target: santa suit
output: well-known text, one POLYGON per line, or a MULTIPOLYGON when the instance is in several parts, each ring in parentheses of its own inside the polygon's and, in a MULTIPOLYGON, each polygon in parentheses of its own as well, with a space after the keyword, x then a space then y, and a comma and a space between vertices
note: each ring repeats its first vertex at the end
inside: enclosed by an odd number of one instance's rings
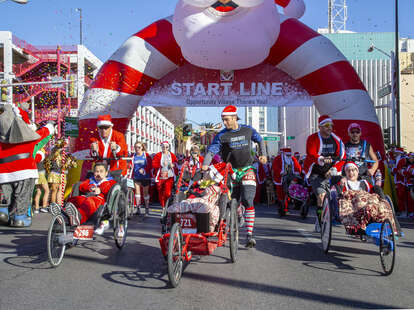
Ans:
MULTIPOLYGON (((124 135, 116 130, 112 129, 110 134, 107 139, 103 139, 99 133, 94 135, 90 140, 91 143, 97 142, 98 144, 99 157, 107 158, 122 157, 126 157, 128 154, 128 149, 126 144, 124 135), (115 142, 117 146, 115 153, 115 155, 112 151, 110 146, 111 142, 115 142)), ((118 170, 122 170, 122 175, 126 176, 127 172, 127 164, 125 160, 110 160, 110 171, 118 170)))
POLYGON ((69 198, 68 201, 72 203, 76 206, 78 210, 81 215, 81 224, 85 223, 98 209, 101 205, 105 204, 108 194, 112 186, 116 184, 116 181, 111 178, 107 178, 98 182, 93 177, 89 179, 82 182, 79 188, 81 194, 87 194, 91 192, 94 187, 99 187, 101 191, 100 195, 89 197, 83 196, 77 196, 69 198))
POLYGON ((0 143, 0 182, 3 192, 10 194, 12 204, 9 209, 10 215, 22 215, 27 213, 27 209, 30 203, 31 195, 33 191, 35 183, 35 179, 38 179, 38 174, 37 163, 35 159, 36 154, 33 154, 36 144, 54 133, 54 128, 52 124, 48 124, 35 132, 41 137, 39 139, 32 141, 18 144, 0 143))
POLYGON ((271 179, 272 178, 271 171, 271 167, 270 163, 263 164, 259 162, 255 162, 253 165, 256 171, 256 194, 254 199, 254 203, 260 203, 261 199, 261 193, 263 185, 267 179, 271 179))
POLYGON ((393 170, 394 178, 398 200, 398 211, 402 212, 402 211, 406 211, 408 194, 406 184, 406 172, 407 168, 409 165, 407 159, 408 158, 400 158, 397 162, 396 166, 393 170))
POLYGON ((155 180, 158 192, 159 200, 162 207, 164 207, 168 198, 170 197, 175 178, 178 173, 177 163, 177 159, 175 155, 171 151, 166 154, 159 152, 154 156, 152 164, 154 170, 155 180), (172 163, 174 167, 171 169, 167 168, 164 163, 166 161, 172 163), (168 169, 168 171, 164 171, 163 168, 168 169))
POLYGON ((408 166, 404 173, 405 179, 406 177, 407 195, 407 211, 410 213, 414 212, 414 201, 409 191, 410 191, 410 188, 414 186, 414 164, 412 164, 408 166))
POLYGON ((274 160, 272 165, 273 177, 273 182, 274 182, 278 199, 282 202, 285 200, 285 196, 286 194, 283 189, 282 178, 283 174, 287 173, 287 166, 291 166, 293 174, 300 176, 302 169, 299 163, 296 158, 292 156, 288 156, 283 154, 277 156, 274 160))
MULTIPOLYGON (((311 175, 314 165, 318 165, 318 161, 321 157, 322 151, 322 138, 319 132, 318 132, 309 136, 307 140, 306 153, 307 151, 306 158, 304 164, 304 172, 307 178, 311 175)), ((332 166, 336 168, 339 174, 342 170, 344 163, 343 158, 344 160, 346 155, 345 152, 345 147, 341 139, 333 133, 331 135, 335 142, 336 146, 335 156, 341 159, 332 166)))

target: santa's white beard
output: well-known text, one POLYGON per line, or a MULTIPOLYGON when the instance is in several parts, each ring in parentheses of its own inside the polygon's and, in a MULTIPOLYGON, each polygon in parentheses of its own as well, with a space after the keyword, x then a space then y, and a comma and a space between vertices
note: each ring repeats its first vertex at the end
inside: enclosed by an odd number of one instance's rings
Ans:
POLYGON ((210 8, 201 8, 185 4, 180 0, 177 4, 173 20, 173 33, 185 59, 194 65, 205 68, 224 70, 232 70, 250 68, 263 62, 267 57, 271 48, 277 40, 280 29, 280 21, 279 14, 273 0, 266 0, 261 4, 252 8, 239 7, 232 12, 222 13, 210 8))

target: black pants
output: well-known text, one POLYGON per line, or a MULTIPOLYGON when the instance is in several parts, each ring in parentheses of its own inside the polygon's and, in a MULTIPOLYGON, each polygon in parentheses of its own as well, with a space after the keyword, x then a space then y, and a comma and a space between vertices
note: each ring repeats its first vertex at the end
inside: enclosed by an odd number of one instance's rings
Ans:
POLYGON ((254 205, 254 200, 256 192, 256 186, 252 185, 243 185, 240 183, 238 184, 234 184, 233 190, 232 193, 232 198, 235 198, 240 202, 247 208, 255 206, 254 205))
POLYGON ((5 183, 0 185, 4 194, 6 198, 10 203, 9 208, 9 212, 10 216, 27 214, 28 207, 31 202, 32 197, 35 184, 35 179, 31 178, 32 179, 27 179, 9 183, 5 183))

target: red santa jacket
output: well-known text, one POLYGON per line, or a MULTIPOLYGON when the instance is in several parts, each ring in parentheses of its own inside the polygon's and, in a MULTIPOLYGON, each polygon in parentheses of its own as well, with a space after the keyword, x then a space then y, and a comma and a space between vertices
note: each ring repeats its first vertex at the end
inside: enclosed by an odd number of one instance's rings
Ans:
MULTIPOLYGON (((318 164, 318 160, 321 156, 322 150, 322 138, 319 131, 309 136, 307 140, 306 151, 306 158, 304 164, 304 171, 307 178, 311 175, 312 170, 313 166, 318 164)), ((336 162, 333 167, 335 167, 339 174, 342 170, 344 163, 343 158, 344 160, 346 155, 345 151, 345 147, 341 139, 336 135, 332 132, 332 136, 336 144, 336 151, 335 156, 342 160, 336 162)))
POLYGON ((33 155, 36 144, 50 135, 54 134, 54 128, 52 124, 48 124, 35 132, 40 136, 40 139, 34 141, 18 144, 0 143, 0 184, 15 182, 31 178, 38 178, 38 173, 37 164, 33 155))
POLYGON ((267 179, 272 177, 272 168, 270 163, 263 164, 259 162, 255 162, 253 166, 255 167, 256 173, 256 179, 258 184, 263 184, 266 180, 267 179))
POLYGON ((93 187, 99 187, 101 191, 101 192, 98 196, 94 196, 101 199, 103 204, 104 203, 105 203, 108 194, 112 186, 116 184, 116 181, 111 178, 112 179, 107 178, 99 182, 96 181, 94 177, 91 178, 84 181, 80 184, 79 190, 81 194, 86 194, 91 192, 93 187))
POLYGON ((409 186, 413 186, 414 184, 414 164, 412 164, 408 166, 404 173, 404 175, 406 179, 406 185, 409 186))
MULTIPOLYGON (((272 166, 273 176, 273 180, 274 184, 278 185, 282 185, 282 175, 285 171, 286 167, 286 161, 283 155, 279 154, 273 161, 272 166)), ((293 173, 299 175, 300 175, 302 171, 302 169, 299 163, 295 157, 291 156, 293 167, 292 165, 293 173)))
POLYGON ((407 185, 408 178, 407 177, 407 171, 410 166, 406 157, 399 159, 395 168, 393 169, 394 177, 395 184, 400 184, 407 185))
MULTIPOLYGON (((155 182, 158 182, 159 180, 159 176, 161 169, 161 164, 162 152, 156 153, 152 161, 153 173, 153 174, 155 177, 155 182)), ((174 166, 173 171, 174 169, 174 175, 176 176, 178 173, 178 161, 174 153, 170 152, 171 155, 171 159, 174 166)))
MULTIPOLYGON (((361 180, 360 183, 361 183, 361 187, 364 186, 367 190, 367 192, 372 193, 370 194, 374 193, 373 189, 373 185, 371 185, 368 181, 364 180, 361 180)), ((342 186, 342 191, 343 193, 351 189, 348 184, 346 181, 345 186, 342 186)), ((337 184, 340 185, 340 182, 337 184)))
MULTIPOLYGON (((98 143, 99 155, 101 157, 106 158, 110 157, 111 158, 115 157, 115 154, 118 157, 126 157, 128 154, 128 150, 125 139, 124 135, 116 130, 112 129, 111 133, 106 144, 105 144, 103 140, 97 132, 90 140, 91 143, 96 142, 98 143), (110 146, 111 142, 115 142, 117 145, 117 149, 114 155, 110 146)), ((127 171, 127 164, 125 160, 110 160, 110 171, 117 170, 122 170, 122 175, 126 175, 127 171)))

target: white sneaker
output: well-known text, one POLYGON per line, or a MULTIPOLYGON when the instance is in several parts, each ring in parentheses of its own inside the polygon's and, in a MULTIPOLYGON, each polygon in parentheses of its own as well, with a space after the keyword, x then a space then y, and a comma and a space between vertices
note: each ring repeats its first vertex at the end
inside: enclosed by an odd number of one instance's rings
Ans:
POLYGON ((40 212, 43 213, 48 213, 49 212, 47 208, 40 208, 40 212))
POLYGON ((96 229, 94 233, 98 235, 102 235, 106 229, 107 230, 110 226, 109 221, 107 220, 105 220, 101 222, 99 227, 96 229))
POLYGON ((118 229, 117 236, 120 240, 121 239, 124 237, 125 230, 124 232, 124 226, 122 225, 120 225, 118 229))
POLYGON ((39 210, 37 209, 35 209, 34 212, 34 214, 39 214, 39 210))
POLYGON ((319 222, 318 218, 316 218, 314 229, 314 232, 320 233, 321 231, 320 223, 319 222))

